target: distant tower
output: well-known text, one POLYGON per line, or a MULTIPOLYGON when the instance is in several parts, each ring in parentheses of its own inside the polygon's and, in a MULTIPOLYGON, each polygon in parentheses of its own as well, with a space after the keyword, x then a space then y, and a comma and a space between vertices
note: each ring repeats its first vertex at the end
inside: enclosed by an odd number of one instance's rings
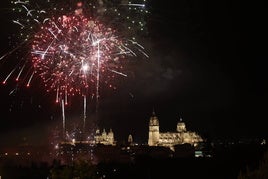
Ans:
POLYGON ((151 118, 150 116, 149 125, 149 133, 148 144, 149 146, 153 146, 157 145, 157 142, 158 144, 160 134, 159 133, 159 121, 155 114, 154 109, 151 118))
POLYGON ((133 144, 133 138, 131 134, 129 134, 128 139, 128 144, 131 145, 133 144))
POLYGON ((106 139, 107 138, 107 134, 105 129, 103 129, 102 136, 103 139, 106 139))
POLYGON ((180 116, 180 120, 177 124, 177 132, 186 132, 186 126, 184 122, 182 122, 182 118, 180 116))
POLYGON ((113 144, 114 142, 114 134, 111 128, 107 136, 107 140, 109 144, 113 144))

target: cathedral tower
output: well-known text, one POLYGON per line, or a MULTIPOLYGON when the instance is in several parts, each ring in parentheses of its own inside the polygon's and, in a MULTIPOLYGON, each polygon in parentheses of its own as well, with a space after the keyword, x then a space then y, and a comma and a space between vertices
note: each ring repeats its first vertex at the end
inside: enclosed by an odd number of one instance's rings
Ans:
POLYGON ((180 118, 180 120, 177 124, 177 132, 186 132, 187 130, 186 131, 186 126, 184 122, 183 123, 182 118, 180 118))
POLYGON ((149 132, 148 145, 151 146, 156 146, 158 144, 159 140, 159 135, 160 137, 159 130, 159 121, 155 114, 154 110, 151 117, 150 116, 149 125, 149 132))

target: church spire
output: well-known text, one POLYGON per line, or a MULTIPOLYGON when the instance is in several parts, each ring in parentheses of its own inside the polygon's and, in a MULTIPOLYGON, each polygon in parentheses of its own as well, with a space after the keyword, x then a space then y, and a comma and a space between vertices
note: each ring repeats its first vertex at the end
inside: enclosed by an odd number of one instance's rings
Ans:
POLYGON ((152 116, 155 116, 155 110, 153 106, 152 116))
POLYGON ((182 118, 179 114, 179 121, 182 122, 182 118))

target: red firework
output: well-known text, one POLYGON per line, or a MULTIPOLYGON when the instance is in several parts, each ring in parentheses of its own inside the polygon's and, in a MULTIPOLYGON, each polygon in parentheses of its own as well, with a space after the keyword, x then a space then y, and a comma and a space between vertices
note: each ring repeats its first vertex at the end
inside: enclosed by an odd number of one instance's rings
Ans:
MULTIPOLYGON (((128 47, 128 43, 125 43, 116 36, 116 32, 112 28, 107 28, 102 24, 92 19, 87 18, 82 15, 72 15, 70 16, 63 16, 56 18, 47 19, 41 27, 39 32, 36 34, 32 44, 32 62, 36 73, 40 76, 47 87, 48 91, 56 91, 61 96, 67 93, 68 95, 83 94, 91 87, 97 87, 98 81, 100 76, 104 79, 106 83, 111 81, 115 74, 125 75, 122 72, 123 65, 122 61, 126 55, 135 55, 128 47)), ((108 86, 113 87, 109 82, 108 86)))

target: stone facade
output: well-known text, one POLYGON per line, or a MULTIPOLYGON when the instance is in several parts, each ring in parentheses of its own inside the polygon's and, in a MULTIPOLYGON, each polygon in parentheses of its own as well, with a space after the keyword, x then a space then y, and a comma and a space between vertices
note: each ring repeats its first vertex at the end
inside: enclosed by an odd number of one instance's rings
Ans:
POLYGON ((174 150, 174 146, 179 144, 183 144, 188 143, 196 147, 198 143, 203 141, 203 139, 195 132, 187 131, 185 123, 181 120, 183 119, 181 117, 180 120, 177 124, 177 128, 176 132, 166 132, 164 133, 160 132, 159 127, 159 121, 157 117, 154 112, 150 118, 149 123, 149 130, 148 145, 151 146, 163 146, 168 147, 172 150, 174 150))
POLYGON ((102 132, 101 133, 99 129, 97 129, 94 137, 96 145, 97 144, 111 145, 115 145, 114 134, 112 130, 110 129, 111 130, 107 133, 104 128, 102 132))

